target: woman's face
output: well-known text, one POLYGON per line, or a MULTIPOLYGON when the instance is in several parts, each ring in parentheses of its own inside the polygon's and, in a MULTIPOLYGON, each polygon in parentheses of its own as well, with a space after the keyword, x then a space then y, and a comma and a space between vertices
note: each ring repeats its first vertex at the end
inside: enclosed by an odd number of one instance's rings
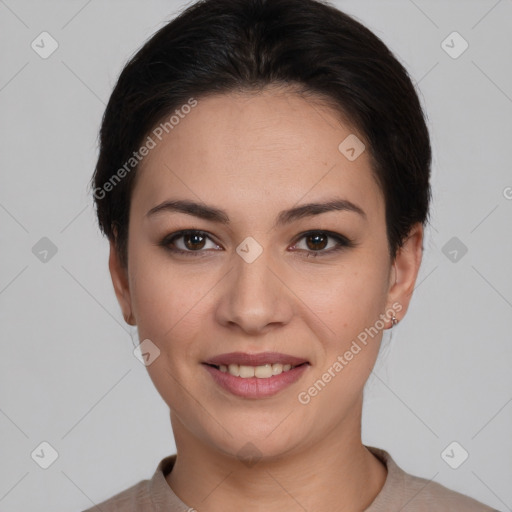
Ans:
POLYGON ((400 320, 406 311, 421 257, 421 226, 407 242, 393 265, 388 253, 383 195, 371 172, 369 155, 354 138, 354 129, 342 123, 333 111, 293 94, 270 89, 260 94, 218 95, 202 99, 167 133, 153 138, 157 144, 142 161, 131 203, 126 277, 112 249, 110 263, 116 293, 126 314, 131 310, 141 339, 150 353, 149 376, 170 408, 176 437, 193 439, 227 454, 243 453, 250 441, 260 455, 269 457, 303 449, 342 429, 348 437, 359 435, 363 387, 375 363, 383 331, 390 327, 393 312, 400 320), (162 204, 175 200, 198 204, 187 213, 162 204), (320 205, 338 201, 338 208, 304 207, 312 203, 320 205), (193 234, 170 236, 182 230, 198 230, 193 234))

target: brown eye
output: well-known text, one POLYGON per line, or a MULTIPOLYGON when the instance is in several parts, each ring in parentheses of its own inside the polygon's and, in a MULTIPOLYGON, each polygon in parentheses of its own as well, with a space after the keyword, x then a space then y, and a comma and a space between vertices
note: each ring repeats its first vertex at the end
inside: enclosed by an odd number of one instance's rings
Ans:
POLYGON ((322 233, 317 234, 311 234, 306 237, 306 244, 310 250, 320 250, 324 249, 327 245, 329 237, 322 233))
POLYGON ((302 234, 299 238, 299 242, 293 246, 293 250, 297 250, 305 253, 307 257, 328 256, 342 249, 353 247, 355 246, 354 242, 345 237, 345 236, 327 231, 311 231, 302 234), (304 240, 305 247, 300 247, 302 240, 304 240))
POLYGON ((208 249, 219 249, 219 246, 213 242, 213 241, 207 233, 197 230, 184 230, 172 234, 165 237, 159 244, 167 250, 176 253, 188 255, 204 255, 209 252, 208 249))
POLYGON ((191 233, 193 234, 186 234, 182 236, 184 243, 185 247, 190 250, 195 250, 202 249, 204 246, 206 238, 201 234, 191 233))

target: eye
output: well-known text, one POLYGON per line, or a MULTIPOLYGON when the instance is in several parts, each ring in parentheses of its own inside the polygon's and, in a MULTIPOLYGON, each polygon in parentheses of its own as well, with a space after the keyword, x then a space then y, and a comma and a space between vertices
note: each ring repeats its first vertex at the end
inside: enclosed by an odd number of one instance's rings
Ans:
POLYGON ((171 252, 195 256, 199 253, 206 252, 202 249, 213 249, 217 250, 219 246, 213 242, 206 232, 198 230, 184 230, 170 234, 165 237, 159 244, 171 252), (212 243, 213 247, 206 247, 207 243, 207 239, 212 243))
MULTIPOLYGON (((340 234, 327 231, 312 231, 301 234, 299 240, 305 239, 305 248, 297 249, 306 251, 306 257, 311 257, 326 256, 347 247, 353 247, 354 245, 352 241, 340 234), (329 239, 334 240, 329 246, 329 239)), ((296 251, 299 244, 295 244, 292 249, 296 251)))
MULTIPOLYGON (((170 252, 189 256, 203 256, 207 249, 222 250, 222 248, 212 240, 208 233, 200 230, 182 230, 168 235, 158 244, 170 252), (208 241, 212 244, 207 248, 208 241)), ((333 232, 317 230, 303 233, 299 236, 298 240, 304 239, 305 243, 305 248, 297 247, 301 244, 295 243, 292 247, 292 251, 304 251, 307 257, 327 256, 344 248, 356 246, 353 242, 344 236, 333 232), (333 242, 329 245, 329 239, 333 242)))

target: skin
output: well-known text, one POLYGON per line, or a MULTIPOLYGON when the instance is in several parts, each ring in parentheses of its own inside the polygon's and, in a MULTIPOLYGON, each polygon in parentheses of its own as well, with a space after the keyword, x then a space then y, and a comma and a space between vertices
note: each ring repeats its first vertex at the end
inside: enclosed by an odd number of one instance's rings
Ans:
POLYGON ((116 294, 126 319, 138 328, 140 340, 150 339, 160 350, 160 356, 147 367, 151 380, 169 407, 178 456, 173 470, 165 479, 184 503, 201 511, 364 510, 381 490, 388 470, 361 442, 362 391, 377 358, 383 330, 392 326, 388 315, 384 327, 306 406, 298 401, 298 393, 305 391, 350 347, 353 340, 397 302, 400 306, 399 321, 406 313, 421 261, 423 228, 415 224, 394 262, 390 259, 386 234, 384 197, 372 174, 368 151, 350 162, 337 147, 353 130, 334 110, 299 94, 271 87, 257 93, 215 95, 203 99, 143 160, 131 199, 127 269, 122 268, 112 242, 109 266, 116 294), (201 363, 214 355, 235 351, 251 353, 274 351, 305 358, 311 364, 299 380, 273 397, 258 399, 238 398, 216 385, 201 363), (325 201, 335 196, 351 201, 365 211, 365 217, 353 211, 331 211, 273 228, 278 212, 304 203, 325 201), (171 198, 193 200, 223 209, 231 220, 226 226, 183 213, 164 212, 147 217, 149 209, 171 198), (158 244, 165 236, 182 229, 199 229, 212 236, 201 243, 184 237, 174 242, 178 249, 203 252, 197 256, 173 254, 158 244), (332 237, 315 242, 299 234, 311 230, 328 230, 353 240, 355 246, 327 254, 337 243, 332 237), (235 252, 238 245, 250 235, 264 250, 256 260, 249 264, 235 252), (256 446, 262 458, 254 465, 246 464, 236 453, 249 442, 256 446), (307 257, 316 250, 324 255, 307 257))

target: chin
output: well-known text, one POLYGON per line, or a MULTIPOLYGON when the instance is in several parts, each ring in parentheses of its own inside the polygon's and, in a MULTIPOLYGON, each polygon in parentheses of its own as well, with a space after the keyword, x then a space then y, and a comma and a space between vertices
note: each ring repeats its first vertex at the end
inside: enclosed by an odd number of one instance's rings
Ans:
POLYGON ((230 424, 229 430, 231 436, 219 426, 215 433, 209 430, 207 443, 211 446, 225 455, 239 459, 243 462, 247 459, 270 460, 277 459, 299 447, 306 433, 296 430, 290 430, 290 425, 283 426, 282 421, 285 416, 281 416, 278 421, 268 422, 262 421, 258 424, 254 423, 236 422, 230 424))

